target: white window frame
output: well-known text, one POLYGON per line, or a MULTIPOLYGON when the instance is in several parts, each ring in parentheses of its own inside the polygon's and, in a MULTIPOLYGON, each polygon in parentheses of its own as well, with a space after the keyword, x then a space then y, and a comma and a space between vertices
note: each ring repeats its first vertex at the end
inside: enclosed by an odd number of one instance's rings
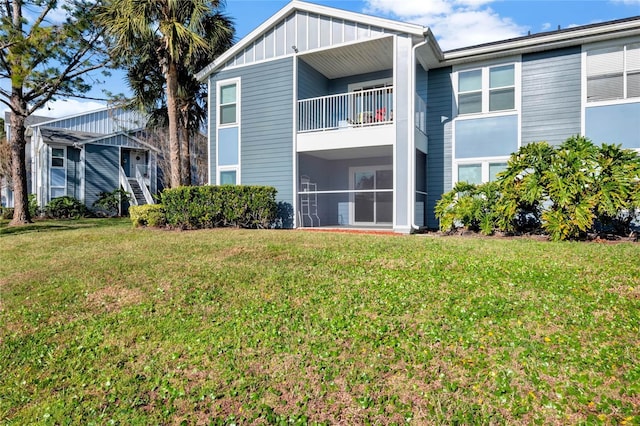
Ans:
POLYGON ((238 166, 219 166, 217 169, 217 176, 216 178, 219 186, 221 183, 221 175, 223 172, 227 172, 234 171, 236 174, 236 180, 235 185, 239 185, 241 184, 240 175, 240 167, 238 166))
POLYGON ((62 196, 67 196, 67 165, 68 161, 67 156, 67 148, 64 146, 50 146, 49 151, 49 174, 48 178, 49 186, 49 200, 53 199, 52 194, 52 188, 63 189, 64 194, 62 196), (51 174, 52 169, 64 169, 64 186, 56 186, 52 185, 52 181, 51 174), (55 156, 55 158, 63 158, 63 167, 53 165, 53 158, 54 160, 53 151, 55 149, 62 149, 63 153, 62 157, 55 156))
POLYGON ((640 102, 640 97, 628 97, 628 83, 627 50, 627 46, 640 43, 640 37, 591 44, 582 46, 582 68, 581 72, 582 76, 582 102, 583 108, 582 127, 582 134, 584 134, 585 128, 584 112, 586 107, 590 107, 611 105, 615 105, 640 102), (588 78, 587 57, 589 52, 596 50, 611 48, 623 46, 623 98, 594 101, 588 101, 588 94, 587 90, 588 78))
POLYGON ((489 61, 470 65, 453 67, 452 76, 452 83, 454 91, 454 98, 452 116, 458 119, 473 118, 477 118, 481 116, 489 116, 510 115, 521 112, 521 90, 522 86, 521 69, 521 56, 508 58, 498 61, 489 61), (481 70, 481 82, 482 104, 480 112, 458 114, 459 86, 459 74, 464 72, 481 70), (514 92, 514 108, 494 111, 489 111, 489 96, 491 91, 505 89, 513 86, 514 92), (490 69, 509 65, 513 65, 514 69, 514 85, 491 89, 490 86, 490 69))
POLYGON ((458 181, 459 183, 458 168, 460 166, 471 165, 481 165, 481 183, 485 183, 489 182, 490 174, 490 164, 496 164, 507 163, 510 157, 506 156, 507 157, 490 157, 469 159, 459 160, 454 161, 454 166, 452 172, 452 177, 453 187, 458 181))
POLYGON ((215 183, 219 185, 221 181, 220 176, 221 172, 232 171, 236 171, 236 185, 241 185, 241 97, 241 77, 222 80, 216 82, 216 97, 215 101, 216 115, 216 179, 215 183), (237 128, 238 136, 238 164, 219 166, 219 129, 237 128), (221 116, 220 112, 221 102, 220 104, 221 88, 223 87, 233 85, 234 83, 236 87, 236 119, 234 123, 221 124, 220 121, 221 116))
POLYGON ((216 82, 216 126, 219 128, 239 126, 241 119, 241 80, 240 78, 232 78, 234 79, 221 80, 216 82), (222 104, 220 99, 222 87, 230 86, 235 84, 236 88, 236 97, 235 101, 236 109, 236 118, 234 122, 230 123, 221 123, 221 107, 232 103, 222 104))

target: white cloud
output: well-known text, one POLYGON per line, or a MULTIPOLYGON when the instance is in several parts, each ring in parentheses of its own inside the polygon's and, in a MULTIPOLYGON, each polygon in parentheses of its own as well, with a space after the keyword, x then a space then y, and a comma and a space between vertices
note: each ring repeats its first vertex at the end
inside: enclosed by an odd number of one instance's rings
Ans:
POLYGON ((610 0, 614 3, 622 3, 626 5, 632 5, 630 6, 640 5, 640 0, 610 0))
POLYGON ((59 99, 61 100, 50 101, 42 108, 35 111, 34 115, 56 118, 85 113, 93 110, 105 108, 106 104, 93 101, 80 101, 72 99, 59 99))
POLYGON ((494 0, 406 0, 402 1, 392 0, 365 0, 365 12, 383 14, 398 18, 404 21, 420 24, 430 28, 437 37, 442 49, 446 50, 517 37, 527 33, 528 28, 519 25, 509 18, 502 17, 488 6, 494 0))

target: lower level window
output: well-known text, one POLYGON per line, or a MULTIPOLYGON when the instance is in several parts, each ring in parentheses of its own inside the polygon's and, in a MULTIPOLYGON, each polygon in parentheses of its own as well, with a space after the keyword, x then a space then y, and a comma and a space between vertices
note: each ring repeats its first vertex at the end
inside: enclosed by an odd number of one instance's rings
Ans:
POLYGON ((237 183, 237 174, 235 170, 231 170, 229 171, 220 171, 220 177, 219 181, 220 185, 236 185, 237 183))
POLYGON ((506 169, 507 165, 506 161, 490 162, 484 162, 469 164, 459 164, 457 168, 458 173, 457 180, 459 182, 465 182, 473 184, 483 184, 481 183, 496 181, 498 174, 506 169))

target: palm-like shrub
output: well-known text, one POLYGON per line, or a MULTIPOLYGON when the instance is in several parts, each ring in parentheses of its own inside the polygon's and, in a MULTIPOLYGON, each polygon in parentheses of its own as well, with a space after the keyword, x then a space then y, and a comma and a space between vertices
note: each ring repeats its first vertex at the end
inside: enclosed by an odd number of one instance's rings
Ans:
POLYGON ((473 231, 479 231, 486 235, 492 234, 496 228, 495 205, 499 196, 498 189, 498 185, 493 182, 477 185, 464 182, 458 182, 451 191, 443 195, 436 205, 435 209, 435 213, 440 222, 440 229, 445 232, 450 232, 461 226, 473 231))
POLYGON ((548 234, 552 240, 578 239, 586 237, 588 233, 600 230, 621 235, 630 235, 632 222, 640 217, 640 156, 634 151, 622 149, 619 145, 607 145, 597 146, 585 137, 573 136, 555 148, 545 142, 532 143, 524 146, 510 158, 506 170, 499 174, 497 184, 472 185, 464 182, 456 184, 452 191, 445 193, 436 206, 436 216, 440 221, 440 229, 447 232, 463 225, 471 230, 479 230, 486 234, 496 229, 508 232, 531 232, 539 229, 548 234))

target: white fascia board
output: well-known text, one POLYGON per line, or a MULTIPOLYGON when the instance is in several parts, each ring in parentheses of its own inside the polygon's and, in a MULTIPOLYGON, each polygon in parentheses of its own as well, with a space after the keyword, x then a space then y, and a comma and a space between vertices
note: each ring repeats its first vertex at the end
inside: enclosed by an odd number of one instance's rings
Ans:
POLYGON ((581 45, 594 42, 631 36, 640 35, 640 19, 633 19, 628 21, 618 22, 608 25, 580 28, 535 36, 528 36, 521 38, 467 48, 448 52, 444 52, 444 58, 439 66, 455 65, 498 57, 542 51, 581 45))
POLYGON ((296 0, 293 0, 242 39, 207 66, 196 74, 196 79, 202 83, 206 80, 208 76, 232 58, 256 39, 263 33, 270 29, 278 22, 294 11, 299 11, 321 15, 329 16, 340 19, 353 21, 379 27, 390 30, 409 34, 414 36, 423 37, 427 29, 421 25, 405 23, 358 13, 343 10, 296 0))

